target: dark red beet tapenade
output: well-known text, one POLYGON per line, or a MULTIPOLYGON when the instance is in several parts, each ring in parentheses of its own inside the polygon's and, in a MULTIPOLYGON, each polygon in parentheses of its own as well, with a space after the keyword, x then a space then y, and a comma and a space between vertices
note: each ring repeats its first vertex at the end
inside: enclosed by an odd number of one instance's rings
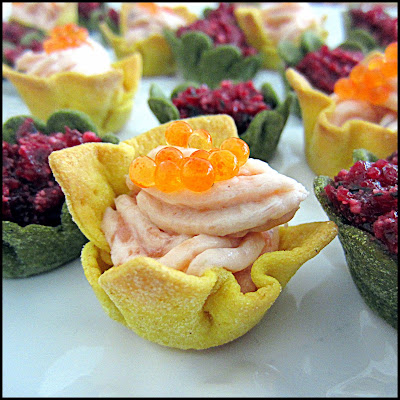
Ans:
POLYGON ((230 44, 237 46, 241 51, 243 56, 245 57, 254 55, 258 53, 257 49, 247 44, 245 36, 238 24, 234 15, 235 5, 228 3, 220 3, 217 9, 209 11, 205 18, 197 20, 188 26, 180 27, 176 33, 178 37, 187 32, 194 31, 200 31, 206 34, 212 39, 215 46, 230 44))
POLYGON ((358 161, 348 170, 343 170, 334 178, 334 182, 325 187, 325 192, 335 209, 351 224, 372 234, 384 244, 392 254, 398 254, 398 210, 397 206, 398 184, 398 175, 397 152, 386 159, 381 159, 375 162, 358 161))
POLYGON ((244 133, 255 115, 264 110, 271 109, 271 106, 265 103, 262 93, 256 89, 251 81, 234 84, 232 81, 226 80, 221 82, 220 87, 216 89, 212 90, 204 84, 197 88, 189 87, 184 91, 180 92, 177 97, 172 99, 173 104, 177 107, 181 118, 187 118, 202 115, 229 114, 235 121, 239 134, 244 133))
POLYGON ((307 54, 294 68, 297 70, 307 78, 314 87, 328 94, 333 93, 335 83, 341 78, 348 77, 353 67, 359 63, 364 57, 363 53, 360 51, 354 51, 344 50, 339 47, 335 49, 331 50, 325 44, 318 50, 307 54))
POLYGON ((88 132, 84 133, 65 127, 65 133, 55 133, 47 135, 37 131, 32 119, 28 118, 19 128, 16 134, 16 143, 14 144, 3 141, 3 188, 2 219, 14 222, 21 226, 25 226, 29 224, 37 224, 49 226, 56 226, 60 224, 61 209, 64 202, 64 196, 51 171, 48 161, 48 156, 53 151, 89 142, 100 142, 101 140, 94 132, 88 132))

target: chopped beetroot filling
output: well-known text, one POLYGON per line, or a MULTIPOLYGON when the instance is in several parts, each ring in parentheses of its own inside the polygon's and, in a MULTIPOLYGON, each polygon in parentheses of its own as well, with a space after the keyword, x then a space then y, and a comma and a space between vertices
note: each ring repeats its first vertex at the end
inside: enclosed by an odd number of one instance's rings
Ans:
POLYGON ((368 31, 374 38, 380 46, 385 47, 389 45, 390 43, 398 41, 398 17, 392 17, 386 13, 383 7, 378 5, 366 9, 362 8, 355 8, 350 11, 350 16, 354 27, 368 31))
POLYGON ((358 161, 348 170, 343 170, 334 178, 334 182, 325 187, 325 192, 333 206, 343 217, 353 225, 369 232, 382 242, 392 254, 398 254, 398 211, 397 207, 398 175, 397 152, 386 159, 381 159, 375 162, 358 161))
POLYGON ((361 61, 365 57, 361 51, 351 51, 338 48, 331 50, 325 44, 318 50, 307 54, 299 63, 295 68, 307 78, 314 87, 328 94, 333 93, 335 84, 340 78, 348 77, 353 67, 361 61))
POLYGON ((94 132, 79 133, 81 132, 65 127, 65 133, 57 133, 46 135, 37 131, 32 119, 27 118, 16 133, 16 145, 3 141, 3 192, 2 219, 14 222, 21 226, 25 226, 29 224, 37 224, 49 226, 56 226, 60 224, 61 208, 64 202, 64 195, 60 187, 55 180, 48 162, 48 157, 52 151, 74 146, 88 142, 100 142, 101 140, 94 132))
POLYGON ((393 210, 383 215, 378 217, 378 219, 374 222, 373 227, 375 237, 387 245, 390 252, 398 255, 398 211, 393 210))
POLYGON ((207 85, 204 84, 197 88, 189 87, 172 100, 174 105, 178 108, 181 118, 187 118, 202 115, 212 115, 225 113, 231 116, 235 121, 239 134, 244 133, 255 115, 264 110, 271 109, 271 106, 265 103, 262 93, 257 90, 251 81, 234 84, 232 81, 226 80, 221 82, 220 87, 213 90, 209 89, 207 85))
POLYGON ((177 36, 179 37, 186 32, 195 31, 200 31, 206 34, 212 39, 215 46, 230 44, 237 46, 241 50, 244 57, 251 56, 256 54, 259 52, 254 48, 247 44, 245 36, 238 24, 234 15, 235 5, 228 3, 220 3, 217 9, 210 11, 204 19, 200 19, 187 26, 180 27, 177 31, 177 36))

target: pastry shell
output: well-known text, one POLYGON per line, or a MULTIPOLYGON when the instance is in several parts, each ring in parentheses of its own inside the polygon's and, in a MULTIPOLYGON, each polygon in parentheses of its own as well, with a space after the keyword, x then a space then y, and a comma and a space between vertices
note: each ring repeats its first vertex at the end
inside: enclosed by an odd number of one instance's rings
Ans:
POLYGON ((139 52, 112 64, 112 70, 101 74, 87 76, 76 72, 60 72, 46 78, 32 76, 15 70, 3 63, 3 76, 11 81, 28 107, 32 115, 42 120, 47 120, 52 113, 60 109, 71 109, 81 111, 87 114, 98 128, 100 135, 109 132, 115 133, 121 130, 129 118, 133 105, 134 96, 138 88, 142 74, 142 60, 139 52))
POLYGON ((390 254, 385 246, 381 243, 370 233, 350 224, 343 216, 338 213, 329 201, 325 193, 324 189, 328 184, 332 183, 332 179, 326 176, 318 176, 314 178, 314 192, 323 209, 330 220, 336 223, 338 227, 338 237, 342 247, 351 276, 360 294, 371 310, 382 318, 397 330, 398 324, 398 260, 397 255, 390 254))
MULTIPOLYGON (((331 222, 317 222, 290 227, 280 227, 281 237, 279 251, 264 254, 253 264, 252 277, 258 291, 244 294, 232 273, 222 268, 209 269, 201 278, 167 267, 148 257, 137 257, 117 267, 112 266, 108 245, 100 228, 104 210, 113 204, 115 196, 128 192, 125 182, 126 172, 132 159, 145 154, 157 145, 165 144, 164 133, 169 121, 139 136, 116 145, 96 143, 55 152, 50 157, 50 165, 65 194, 68 207, 76 223, 89 240, 82 253, 81 259, 85 275, 104 310, 111 318, 125 325, 144 338, 162 345, 184 349, 203 349, 224 344, 241 336, 257 324, 279 295, 282 289, 303 263, 315 256, 337 235, 337 226, 331 222)), ((206 116, 187 119, 194 129, 207 129, 213 137, 214 145, 218 146, 226 137, 237 136, 234 120, 226 115, 206 116)))
POLYGON ((335 109, 335 102, 333 98, 313 88, 303 76, 290 67, 286 72, 286 76, 291 86, 295 91, 299 100, 304 126, 305 147, 306 161, 315 174, 333 177, 342 169, 349 169, 353 164, 353 153, 355 149, 363 148, 374 153, 379 158, 385 158, 394 152, 397 148, 397 132, 374 123, 362 120, 349 120, 339 127, 330 123, 330 116, 335 109))
MULTIPOLYGON (((277 70, 283 66, 282 61, 278 53, 277 43, 274 42, 264 27, 264 23, 263 10, 253 7, 238 7, 235 11, 236 18, 239 25, 246 37, 247 43, 257 49, 262 54, 263 64, 263 68, 268 69, 277 70)), ((319 25, 315 24, 307 29, 314 31, 324 40, 325 40, 329 33, 319 25)))
POLYGON ((33 28, 41 30, 47 32, 57 26, 61 26, 70 23, 78 23, 78 3, 70 2, 63 3, 63 7, 59 15, 54 23, 48 29, 44 29, 44 28, 36 25, 25 19, 21 19, 15 16, 11 15, 10 17, 10 21, 15 21, 22 25, 33 28))
MULTIPOLYGON (((3 278, 24 278, 53 270, 79 257, 83 246, 88 240, 73 221, 65 202, 63 202, 60 217, 60 224, 52 226, 37 224, 29 224, 25 226, 21 226, 14 222, 5 220, 2 221, 2 272, 3 278)), ((34 127, 40 132, 47 135, 65 131, 65 127, 82 132, 90 131, 98 134, 97 128, 87 116, 81 112, 68 110, 64 111, 60 110, 52 114, 46 122, 33 118, 34 127)), ((29 116, 21 116, 10 117, 3 125, 2 130, 3 141, 12 144, 16 143, 16 137, 20 127, 29 116)), ((118 143, 118 138, 112 134, 108 134, 101 139, 106 142, 118 143)))
MULTIPOLYGON (((123 3, 121 7, 120 17, 121 35, 117 35, 110 29, 106 23, 101 23, 99 26, 102 33, 106 39, 111 45, 114 50, 116 57, 119 59, 126 57, 136 52, 141 54, 143 61, 143 75, 148 76, 169 75, 175 73, 176 69, 176 65, 175 60, 169 45, 163 35, 159 34, 154 34, 145 39, 134 42, 129 42, 125 39, 124 35, 127 29, 127 17, 131 8, 136 5, 133 3, 123 3)), ((188 25, 193 22, 198 18, 195 14, 189 12, 187 8, 183 6, 173 7, 174 12, 185 19, 188 25)))

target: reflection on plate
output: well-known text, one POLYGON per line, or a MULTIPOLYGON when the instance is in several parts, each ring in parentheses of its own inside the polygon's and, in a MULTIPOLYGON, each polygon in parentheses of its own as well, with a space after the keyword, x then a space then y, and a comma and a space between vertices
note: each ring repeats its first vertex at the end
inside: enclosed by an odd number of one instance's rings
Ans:
MULTIPOLYGON (((86 280, 79 259, 49 273, 21 280, 3 280, 3 396, 8 397, 238 397, 391 397, 397 395, 397 332, 369 310, 359 294, 349 274, 338 238, 302 267, 258 325, 243 337, 225 345, 203 351, 184 351, 163 347, 143 339, 105 315, 86 280)), ((313 174, 304 160, 302 122, 291 115, 284 131, 276 154, 270 163, 273 168, 301 182, 311 192, 292 221, 293 225, 305 222, 328 220, 312 193, 313 174)), ((168 94, 181 80, 177 77, 143 78, 129 123, 119 137, 123 140, 139 134, 159 124, 146 103, 150 85, 154 81, 168 94)), ((3 81, 3 122, 10 116, 30 113, 10 83, 3 81)), ((317 11, 328 15, 329 46, 341 42, 340 7, 314 6, 317 11)), ((282 95, 283 87, 278 73, 262 71, 254 79, 255 87, 269 80, 282 95)))

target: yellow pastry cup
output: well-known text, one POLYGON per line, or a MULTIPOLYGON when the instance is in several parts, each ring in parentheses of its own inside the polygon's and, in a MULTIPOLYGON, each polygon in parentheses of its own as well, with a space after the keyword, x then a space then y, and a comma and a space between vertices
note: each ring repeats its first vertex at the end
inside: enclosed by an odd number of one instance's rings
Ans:
MULTIPOLYGON (((124 36, 127 30, 127 17, 131 8, 135 6, 135 3, 122 3, 120 14, 120 25, 121 34, 119 35, 114 33, 104 21, 99 26, 100 30, 113 49, 117 58, 120 59, 128 56, 136 52, 141 53, 143 60, 143 75, 147 76, 170 75, 176 72, 176 65, 175 60, 169 45, 163 35, 159 34, 154 34, 145 39, 133 42, 127 41, 124 36)), ((196 15, 188 11, 186 7, 183 6, 173 7, 174 12, 185 19, 188 25, 197 19, 196 15)))
MULTIPOLYGON (((47 32, 51 30, 55 27, 64 25, 70 23, 78 23, 78 3, 70 2, 63 3, 63 7, 57 19, 53 25, 46 28, 38 26, 34 24, 30 21, 25 19, 21 19, 16 17, 12 15, 10 16, 9 20, 17 22, 22 25, 33 28, 41 30, 47 32)), ((15 7, 14 5, 11 7, 15 7)))
MULTIPOLYGON (((263 60, 263 67, 266 69, 277 70, 283 66, 283 63, 278 53, 278 43, 275 42, 268 33, 264 26, 264 14, 265 10, 253 7, 239 7, 235 9, 235 16, 238 23, 245 35, 247 43, 257 49, 261 53, 263 60)), ((324 40, 325 40, 329 33, 319 25, 315 23, 306 30, 313 30, 317 34, 324 40)))
POLYGON ((349 169, 353 164, 353 150, 362 148, 372 152, 379 158, 386 158, 397 149, 397 132, 374 123, 356 119, 347 121, 340 127, 331 123, 331 116, 335 109, 336 105, 333 98, 312 87, 306 78, 290 67, 286 72, 286 76, 291 86, 295 91, 298 97, 304 126, 304 142, 306 159, 309 166, 316 175, 335 176, 342 169, 349 169))
POLYGON ((140 53, 136 53, 112 64, 112 70, 105 73, 87 76, 76 72, 61 72, 45 78, 28 75, 15 70, 3 63, 3 77, 8 78, 28 107, 32 115, 42 120, 47 120, 52 113, 60 109, 71 109, 81 111, 87 114, 98 128, 100 135, 110 132, 116 133, 121 130, 129 118, 133 105, 134 97, 139 85, 142 75, 142 61, 140 53))
MULTIPOLYGON (((133 158, 146 154, 157 145, 165 144, 164 132, 170 121, 134 138, 115 145, 104 143, 91 143, 51 153, 49 160, 53 173, 63 190, 69 210, 75 222, 89 240, 82 252, 81 259, 85 275, 105 312, 113 319, 126 326, 145 339, 166 346, 184 349, 204 349, 229 342, 243 335, 258 323, 302 264, 315 256, 337 236, 337 226, 332 222, 314 222, 291 227, 281 227, 279 251, 264 254, 252 265, 252 278, 258 289, 254 292, 242 293, 239 285, 232 273, 222 268, 211 268, 202 276, 193 276, 166 266, 149 257, 137 257, 119 266, 112 266, 109 246, 101 229, 101 223, 105 209, 113 206, 115 197, 129 192, 125 182, 127 171, 133 158)), ((198 117, 187 119, 194 129, 206 129, 212 134, 214 145, 218 146, 226 137, 237 136, 236 126, 232 118, 226 115, 198 117)))

